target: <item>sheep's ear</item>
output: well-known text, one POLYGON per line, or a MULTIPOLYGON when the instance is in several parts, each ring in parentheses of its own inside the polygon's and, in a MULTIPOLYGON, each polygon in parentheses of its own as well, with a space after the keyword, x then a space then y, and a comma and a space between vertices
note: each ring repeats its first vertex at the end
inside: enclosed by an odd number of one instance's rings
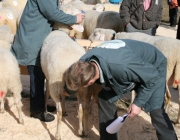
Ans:
POLYGON ((10 43, 13 43, 14 41, 14 34, 11 34, 10 37, 10 43))

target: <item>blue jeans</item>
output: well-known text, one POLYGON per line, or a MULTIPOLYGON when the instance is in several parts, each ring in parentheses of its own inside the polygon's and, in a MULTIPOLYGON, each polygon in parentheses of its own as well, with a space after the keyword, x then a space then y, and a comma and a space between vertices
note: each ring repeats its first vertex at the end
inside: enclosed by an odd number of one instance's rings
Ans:
POLYGON ((42 71, 41 67, 37 66, 29 65, 27 67, 29 75, 30 75, 30 112, 36 112, 34 113, 44 112, 45 110, 45 104, 44 87, 44 83, 45 77, 43 72, 42 71))

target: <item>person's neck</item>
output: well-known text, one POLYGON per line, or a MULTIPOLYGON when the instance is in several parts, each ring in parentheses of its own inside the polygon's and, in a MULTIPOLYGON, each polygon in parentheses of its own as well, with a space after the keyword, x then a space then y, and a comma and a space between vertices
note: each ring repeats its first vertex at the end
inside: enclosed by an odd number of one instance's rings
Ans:
POLYGON ((95 67, 96 74, 95 77, 96 80, 100 78, 100 74, 99 69, 96 63, 95 62, 91 62, 95 67))

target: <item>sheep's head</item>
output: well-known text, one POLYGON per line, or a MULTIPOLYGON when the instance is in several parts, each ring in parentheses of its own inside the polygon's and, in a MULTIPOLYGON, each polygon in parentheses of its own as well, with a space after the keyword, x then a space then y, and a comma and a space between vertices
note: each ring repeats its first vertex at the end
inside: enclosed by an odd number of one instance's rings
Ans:
POLYGON ((99 12, 103 12, 105 8, 103 4, 96 4, 94 8, 92 9, 98 11, 99 12))
POLYGON ((93 41, 91 42, 98 41, 106 41, 114 39, 114 37, 116 33, 115 31, 110 29, 109 29, 98 28, 94 29, 93 33, 89 36, 89 40, 93 41))
POLYGON ((14 39, 14 35, 13 35, 9 26, 5 25, 1 26, 0 27, 0 47, 7 48, 5 49, 10 49, 11 45, 12 44, 14 39))

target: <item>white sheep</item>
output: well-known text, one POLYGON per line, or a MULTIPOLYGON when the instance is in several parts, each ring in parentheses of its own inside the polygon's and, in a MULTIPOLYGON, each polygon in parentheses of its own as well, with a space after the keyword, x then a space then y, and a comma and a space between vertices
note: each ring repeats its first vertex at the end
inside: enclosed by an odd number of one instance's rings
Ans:
POLYGON ((27 2, 27 0, 3 0, 2 3, 2 8, 5 7, 10 7, 14 9, 14 11, 15 9, 18 14, 19 14, 23 11, 25 6, 27 2))
MULTIPOLYGON (((81 56, 85 54, 85 52, 84 48, 71 39, 67 34, 61 31, 57 30, 52 32, 48 35, 44 41, 41 52, 41 63, 42 69, 46 77, 48 83, 48 87, 47 89, 49 93, 55 102, 56 103, 57 115, 57 127, 55 137, 56 140, 60 140, 60 126, 62 115, 66 115, 64 89, 65 82, 64 81, 64 74, 67 69, 75 62, 78 61, 81 56), (62 98, 62 105, 61 107, 60 100, 60 95, 62 98)), ((81 88, 83 89, 79 89, 77 94, 78 102, 79 110, 78 108, 79 124, 79 129, 78 131, 79 135, 87 135, 88 131, 87 129, 88 125, 88 110, 90 105, 90 101, 92 94, 92 92, 87 94, 87 88, 81 88), (83 97, 85 101, 84 106, 85 106, 84 111, 84 113, 83 113, 81 97, 83 97), (84 124, 84 128, 82 125, 84 124), (81 118, 84 117, 83 119, 81 118), (83 122, 84 119, 84 123, 83 122)))
POLYGON ((4 111, 4 98, 8 91, 12 92, 13 94, 14 101, 18 111, 19 117, 19 123, 24 124, 24 122, 21 109, 22 104, 21 101, 21 96, 22 86, 20 78, 20 72, 18 64, 16 59, 10 50, 12 41, 13 41, 13 36, 9 27, 10 26, 5 25, 0 27, 0 67, 0 107, 0 112, 3 113, 4 111))
MULTIPOLYGON (((170 87, 171 85, 175 88, 177 88, 178 86, 179 98, 179 111, 176 123, 180 123, 180 70, 179 72, 180 66, 180 54, 180 41, 176 39, 168 37, 156 36, 152 36, 142 33, 137 32, 135 33, 129 33, 121 32, 123 33, 118 33, 115 35, 115 39, 131 39, 140 41, 152 44, 153 45, 156 47, 166 56, 167 60, 167 77, 166 75, 167 85, 169 85, 170 87)), ((167 87, 166 96, 166 112, 167 110, 167 105, 168 105, 171 98, 170 92, 169 91, 168 86, 167 87)))
POLYGON ((96 28, 95 28, 93 32, 89 37, 88 39, 92 42, 97 41, 108 41, 114 39, 116 32, 114 30, 110 29, 96 28))
POLYGON ((70 2, 66 4, 61 6, 61 9, 64 9, 66 6, 66 8, 70 8, 73 7, 78 9, 81 10, 85 11, 92 10, 94 9, 95 5, 88 5, 81 1, 72 1, 74 2, 70 2))
POLYGON ((0 11, 0 26, 4 25, 8 25, 10 28, 12 33, 15 34, 16 34, 17 28, 17 19, 18 15, 16 11, 11 7, 3 7, 5 8, 1 8, 0 11))

